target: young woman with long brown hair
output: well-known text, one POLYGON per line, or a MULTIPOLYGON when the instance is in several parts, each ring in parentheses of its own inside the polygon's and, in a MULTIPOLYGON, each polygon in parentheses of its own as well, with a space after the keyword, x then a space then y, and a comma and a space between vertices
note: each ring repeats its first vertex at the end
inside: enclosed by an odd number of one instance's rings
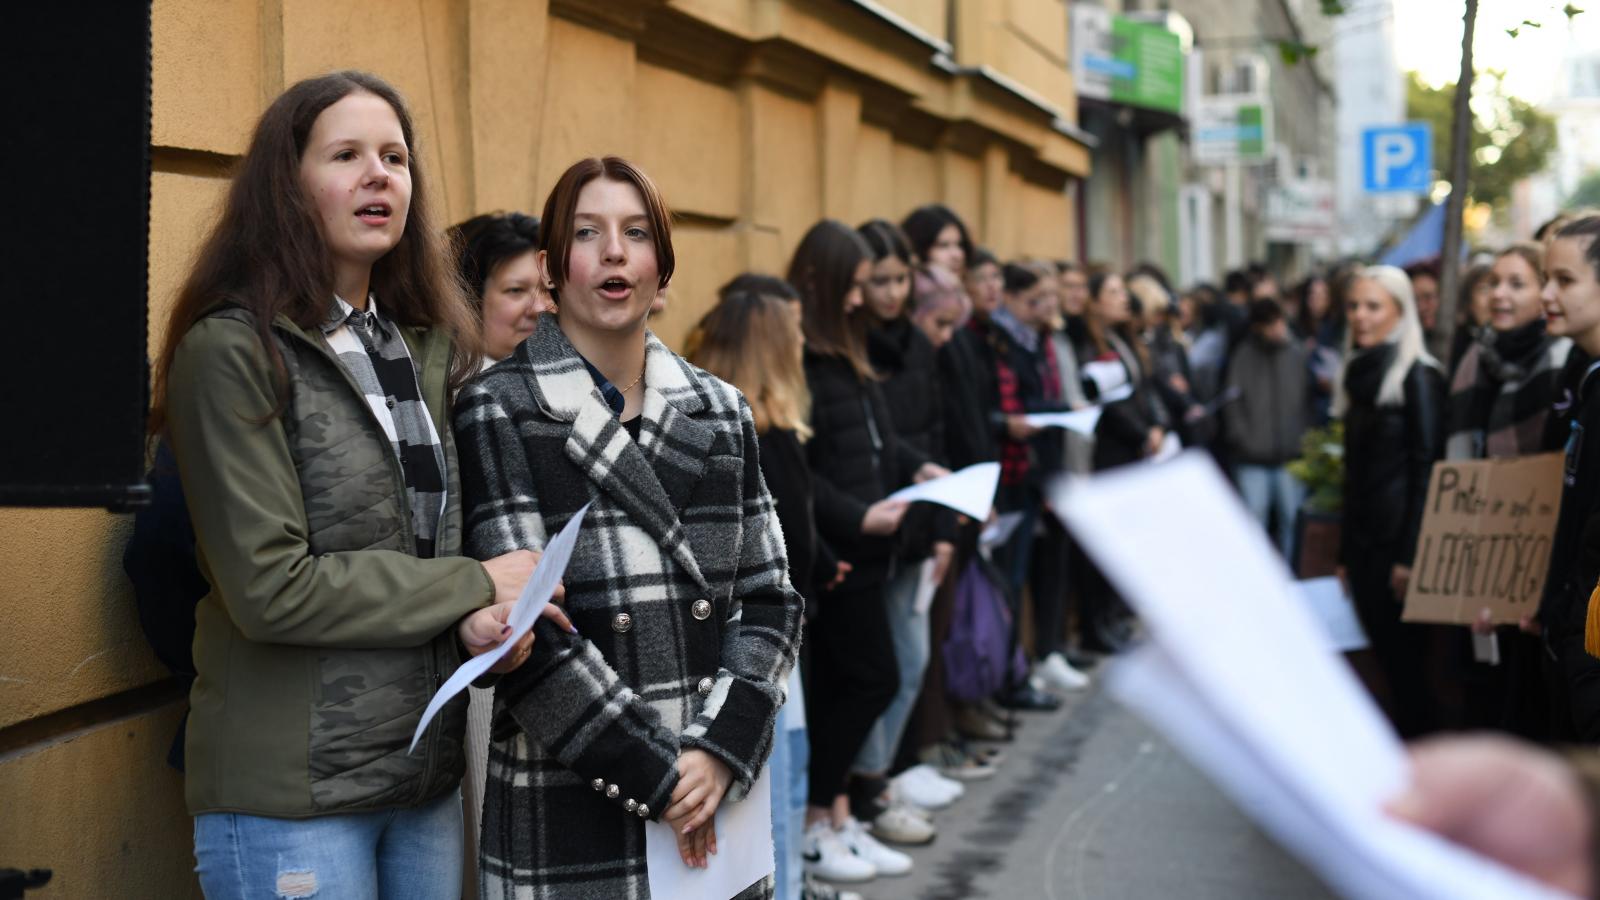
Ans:
MULTIPOLYGON (((478 333, 431 218, 410 116, 395 89, 371 74, 340 72, 294 84, 263 113, 218 219, 176 300, 156 370, 153 426, 174 448, 197 538, 200 567, 211 589, 198 608, 187 751, 187 792, 202 888, 212 898, 318 893, 344 897, 442 897, 460 886, 463 698, 448 704, 410 755, 406 747, 435 688, 461 660, 461 646, 483 653, 498 643, 512 602, 532 572, 535 556, 520 550, 480 563, 461 556, 460 494, 448 421, 448 391, 478 365, 478 333)), ((525 643, 507 659, 514 666, 529 653, 525 643)))

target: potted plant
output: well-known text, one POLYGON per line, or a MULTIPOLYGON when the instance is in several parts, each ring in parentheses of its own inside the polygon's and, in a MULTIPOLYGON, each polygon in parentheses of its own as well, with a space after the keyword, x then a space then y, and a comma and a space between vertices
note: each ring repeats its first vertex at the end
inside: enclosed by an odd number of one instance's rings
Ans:
POLYGON ((1306 486, 1307 496, 1301 507, 1296 572, 1304 578, 1334 575, 1338 559, 1344 479, 1344 438, 1342 421, 1335 420, 1325 427, 1307 431, 1302 440, 1302 456, 1288 465, 1289 472, 1306 486))

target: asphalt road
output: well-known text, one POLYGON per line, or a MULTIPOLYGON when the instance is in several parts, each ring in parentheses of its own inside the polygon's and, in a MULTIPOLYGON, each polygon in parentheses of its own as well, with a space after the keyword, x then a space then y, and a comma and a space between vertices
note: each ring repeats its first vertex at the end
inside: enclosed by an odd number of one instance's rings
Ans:
POLYGON ((1263 835, 1173 749, 1137 719, 1096 688, 1051 714, 1028 714, 1001 770, 992 780, 968 784, 967 795, 935 820, 941 832, 933 845, 909 850, 917 864, 911 875, 853 886, 868 900, 962 900, 969 898, 1076 900, 1180 898, 1187 900, 1250 900, 1254 898, 1324 898, 1332 896, 1312 874, 1263 835))

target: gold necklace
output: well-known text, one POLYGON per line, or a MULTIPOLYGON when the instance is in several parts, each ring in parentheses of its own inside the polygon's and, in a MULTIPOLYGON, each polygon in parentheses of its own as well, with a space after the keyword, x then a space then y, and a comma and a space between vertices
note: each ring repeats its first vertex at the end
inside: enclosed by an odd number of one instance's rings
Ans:
POLYGON ((642 366, 640 374, 635 380, 626 387, 621 389, 618 393, 625 395, 636 386, 637 386, 644 376, 645 370, 642 366))

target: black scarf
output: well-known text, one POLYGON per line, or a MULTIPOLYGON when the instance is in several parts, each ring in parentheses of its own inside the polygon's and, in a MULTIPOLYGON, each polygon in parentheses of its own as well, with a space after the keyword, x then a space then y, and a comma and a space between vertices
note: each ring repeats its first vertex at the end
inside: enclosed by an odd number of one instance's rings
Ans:
POLYGON ((1489 378, 1498 383, 1523 380, 1545 348, 1545 323, 1541 318, 1507 332, 1497 332, 1487 328, 1480 336, 1480 363, 1483 371, 1489 378))
POLYGON ((1384 343, 1375 347, 1356 351, 1347 365, 1344 378, 1344 386, 1351 402, 1375 407, 1384 378, 1398 351, 1394 343, 1384 343))

